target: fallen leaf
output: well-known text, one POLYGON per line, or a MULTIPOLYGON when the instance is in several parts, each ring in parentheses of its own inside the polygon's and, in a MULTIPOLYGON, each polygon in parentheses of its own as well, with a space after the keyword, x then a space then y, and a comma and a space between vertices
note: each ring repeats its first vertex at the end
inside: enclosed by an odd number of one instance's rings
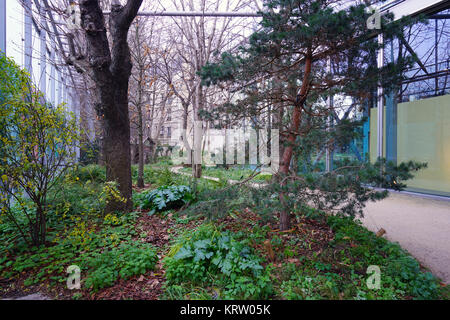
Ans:
POLYGON ((154 289, 158 284, 159 286, 159 282, 156 278, 155 281, 154 279, 151 285, 150 284, 150 289, 154 289))
POLYGON ((385 233, 386 235, 386 230, 382 228, 376 233, 377 238, 378 237, 380 237, 384 235, 385 233))

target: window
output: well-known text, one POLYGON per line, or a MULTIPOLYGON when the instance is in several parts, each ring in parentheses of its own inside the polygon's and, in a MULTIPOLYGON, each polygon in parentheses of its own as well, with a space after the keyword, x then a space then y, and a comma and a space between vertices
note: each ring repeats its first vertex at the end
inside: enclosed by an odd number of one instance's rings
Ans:
POLYGON ((171 138, 172 137, 171 132, 171 127, 167 127, 167 138, 171 138))

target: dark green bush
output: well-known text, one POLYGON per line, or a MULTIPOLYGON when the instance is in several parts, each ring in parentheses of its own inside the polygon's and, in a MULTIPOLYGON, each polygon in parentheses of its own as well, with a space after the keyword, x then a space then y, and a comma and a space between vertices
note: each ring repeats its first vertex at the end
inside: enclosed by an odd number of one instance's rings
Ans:
MULTIPOLYGON (((414 297, 416 299, 435 299, 439 297, 440 293, 438 280, 430 273, 422 271, 418 262, 405 251, 397 243, 392 243, 383 238, 377 236, 359 224, 361 223, 348 218, 329 216, 328 223, 336 233, 334 243, 336 244, 348 241, 352 241, 358 244, 351 247, 350 253, 354 258, 358 259, 360 265, 368 266, 371 265, 377 265, 381 268, 382 282, 382 292, 391 292, 393 295, 386 297, 392 299, 402 295, 414 297)), ((369 294, 375 297, 377 292, 369 294)))
POLYGON ((136 203, 140 206, 141 209, 147 210, 151 210, 149 214, 154 214, 154 213, 172 209, 179 208, 194 198, 193 197, 190 187, 181 185, 179 186, 163 186, 158 188, 154 190, 149 190, 135 196, 136 203))
POLYGON ((138 244, 121 244, 119 247, 96 254, 86 262, 87 267, 92 270, 89 274, 85 281, 85 286, 94 290, 113 285, 118 278, 127 279, 136 275, 142 274, 154 268, 158 259, 156 252, 152 245, 144 243, 138 244))
POLYGON ((75 180, 79 180, 81 182, 88 182, 86 181, 102 183, 107 181, 106 180, 106 168, 103 166, 98 165, 94 164, 92 164, 85 166, 81 166, 74 170, 72 174, 72 175, 75 180))
POLYGON ((245 241, 237 241, 231 232, 222 232, 208 224, 202 226, 189 238, 183 238, 172 250, 172 256, 165 258, 166 276, 170 284, 177 284, 185 282, 190 282, 196 284, 205 284, 216 285, 222 288, 221 298, 232 299, 238 298, 245 299, 260 299, 267 298, 272 292, 271 282, 269 274, 269 268, 264 269, 261 264, 262 259, 255 255, 245 241))

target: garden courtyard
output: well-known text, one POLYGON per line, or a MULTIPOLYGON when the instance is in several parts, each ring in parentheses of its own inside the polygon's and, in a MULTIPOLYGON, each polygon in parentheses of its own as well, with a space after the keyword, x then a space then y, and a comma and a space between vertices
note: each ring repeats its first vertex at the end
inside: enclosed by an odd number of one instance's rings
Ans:
POLYGON ((287 300, 450 300, 450 118, 449 1, 440 0, 223 0, 83 0, 0 0, 0 301, 23 300, 148 300, 161 307, 188 305, 164 310, 182 316, 214 315, 195 313, 231 300, 256 314, 255 300, 300 308, 287 300))

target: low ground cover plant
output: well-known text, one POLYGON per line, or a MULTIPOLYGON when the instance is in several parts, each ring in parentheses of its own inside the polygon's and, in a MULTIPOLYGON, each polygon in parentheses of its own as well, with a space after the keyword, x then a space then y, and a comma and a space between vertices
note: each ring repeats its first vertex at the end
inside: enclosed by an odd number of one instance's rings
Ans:
MULTIPOLYGON (((82 286, 81 291, 65 293, 64 297, 103 297, 111 289, 138 286, 139 290, 156 290, 145 286, 146 281, 137 282, 138 278, 146 279, 151 274, 165 274, 156 292, 161 299, 422 299, 448 299, 448 288, 442 286, 436 278, 421 267, 419 263, 399 246, 384 239, 367 230, 355 219, 341 215, 328 215, 322 211, 298 204, 292 206, 293 228, 285 232, 278 231, 278 217, 265 211, 277 207, 278 197, 268 197, 271 202, 259 200, 259 191, 255 195, 251 188, 239 186, 227 186, 221 189, 219 184, 198 179, 197 184, 187 177, 171 173, 162 173, 165 169, 149 169, 148 174, 154 173, 154 181, 163 176, 160 182, 172 181, 171 189, 157 183, 142 194, 147 195, 170 189, 172 196, 160 199, 166 206, 161 206, 162 211, 170 207, 170 201, 178 201, 183 206, 183 193, 188 191, 192 194, 196 184, 195 200, 186 209, 167 210, 167 214, 148 216, 147 210, 124 214, 117 213, 105 214, 103 210, 107 196, 105 192, 110 186, 103 179, 104 168, 93 165, 74 169, 61 180, 59 196, 49 203, 47 244, 31 248, 17 233, 17 229, 10 221, 2 220, 0 224, 0 277, 9 281, 2 288, 0 294, 11 292, 12 288, 50 292, 65 292, 68 265, 79 265, 82 273, 82 286), (370 289, 367 285, 368 276, 367 267, 377 265, 381 272, 380 289, 370 289), (151 221, 159 221, 157 226, 149 225, 150 230, 143 225, 146 216, 151 221), (157 237, 153 234, 155 228, 162 229, 162 235, 157 237)), ((17 208, 20 219, 21 223, 27 223, 17 208)), ((136 193, 136 206, 141 204, 136 193)))
POLYGON ((166 275, 169 285, 168 290, 171 291, 170 284, 175 285, 186 282, 191 285, 204 285, 216 287, 215 293, 218 298, 266 299, 271 292, 269 270, 261 265, 262 259, 253 253, 253 249, 244 242, 236 240, 231 232, 222 232, 211 224, 206 224, 197 229, 190 237, 184 236, 172 247, 171 254, 165 259, 166 275))
MULTIPOLYGON (((256 175, 252 180, 254 182, 267 182, 271 180, 273 174, 262 172, 259 168, 255 170, 248 168, 244 168, 236 166, 230 166, 229 168, 219 167, 204 167, 202 171, 202 175, 205 176, 214 177, 225 180, 231 180, 240 181, 245 179, 251 176, 256 175)), ((192 169, 190 168, 183 168, 181 172, 191 173, 192 169)))
POLYGON ((118 246, 100 253, 96 253, 84 263, 91 271, 85 281, 85 287, 96 290, 113 285, 119 278, 127 280, 133 276, 143 274, 149 270, 153 270, 158 259, 156 252, 152 245, 144 243, 123 243, 118 246))
MULTIPOLYGON (((245 241, 254 249, 253 253, 261 258, 262 264, 270 270, 268 275, 273 285, 270 297, 277 299, 356 299, 360 300, 373 299, 438 299, 446 296, 437 279, 429 272, 420 267, 419 263, 398 245, 390 242, 363 227, 360 222, 352 217, 340 215, 328 215, 320 211, 304 206, 296 210, 297 227, 285 233, 277 231, 277 219, 268 222, 260 214, 259 207, 251 202, 245 203, 256 213, 250 216, 244 213, 249 209, 235 208, 227 211, 226 206, 220 216, 215 216, 216 226, 200 237, 195 235, 191 238, 182 240, 172 248, 178 253, 168 261, 169 277, 175 278, 168 290, 169 297, 175 298, 186 297, 206 299, 214 298, 214 294, 203 289, 199 294, 199 286, 189 278, 201 280, 201 276, 210 264, 209 260, 195 259, 197 246, 201 247, 198 252, 204 254, 202 250, 213 256, 211 245, 219 236, 221 228, 233 231, 232 238, 238 241, 245 241), (369 266, 379 266, 381 273, 381 283, 378 289, 370 289, 367 284, 369 266), (188 270, 199 270, 198 274, 191 275, 188 270), (209 239, 204 243, 200 239, 209 239), (273 252, 272 258, 269 251, 273 252)), ((217 210, 215 199, 223 199, 219 190, 208 194, 208 200, 200 201, 193 206, 195 212, 202 212, 208 219, 211 215, 208 210, 217 210)), ((213 268, 211 279, 215 279, 221 271, 213 268)))
POLYGON ((149 214, 154 214, 154 213, 182 207, 184 205, 193 199, 193 194, 190 187, 181 185, 182 186, 162 186, 156 189, 144 191, 143 193, 136 195, 135 198, 141 209, 146 210, 150 210, 149 214))

